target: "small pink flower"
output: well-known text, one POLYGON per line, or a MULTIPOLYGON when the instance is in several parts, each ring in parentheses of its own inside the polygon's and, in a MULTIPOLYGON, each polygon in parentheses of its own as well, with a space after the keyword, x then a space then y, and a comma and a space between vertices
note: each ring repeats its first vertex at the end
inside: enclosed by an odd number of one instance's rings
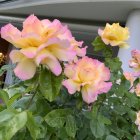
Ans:
POLYGON ((76 91, 80 91, 81 89, 83 99, 85 102, 90 103, 94 102, 97 98, 98 94, 105 93, 107 93, 110 89, 112 85, 112 83, 110 82, 105 82, 108 81, 110 78, 110 72, 108 68, 106 67, 105 67, 104 63, 102 63, 99 61, 95 59, 93 59, 86 57, 84 57, 75 63, 67 65, 64 72, 65 74, 69 79, 63 81, 63 85, 67 88, 69 93, 73 95, 76 91))
POLYGON ((135 79, 134 74, 135 73, 128 72, 124 72, 124 75, 127 80, 131 83, 131 86, 133 86, 133 83, 135 79))
POLYGON ((140 71, 140 50, 132 50, 131 55, 132 55, 132 59, 129 61, 129 65, 132 69, 133 68, 138 71, 139 69, 140 71))
POLYGON ((139 87, 137 84, 138 87, 134 88, 136 87, 133 87, 133 84, 136 79, 140 76, 140 72, 124 72, 124 74, 125 78, 129 81, 131 85, 130 86, 131 90, 129 91, 132 93, 134 93, 134 90, 138 96, 139 95, 138 91, 139 93, 138 89, 139 91, 139 87))

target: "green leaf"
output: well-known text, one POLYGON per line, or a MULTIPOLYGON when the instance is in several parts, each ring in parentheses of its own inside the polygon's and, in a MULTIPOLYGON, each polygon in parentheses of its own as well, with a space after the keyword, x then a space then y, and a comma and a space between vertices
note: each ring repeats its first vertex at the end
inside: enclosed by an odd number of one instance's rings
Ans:
MULTIPOLYGON (((24 110, 26 109, 28 103, 32 96, 30 95, 29 95, 22 97, 22 98, 15 102, 14 101, 13 107, 16 108, 20 108, 24 110)), ((33 105, 33 104, 32 103, 32 105, 33 105)))
POLYGON ((109 134, 106 138, 106 140, 120 140, 114 136, 110 135, 109 134))
POLYGON ((27 124, 26 125, 29 131, 32 138, 36 140, 38 137, 40 133, 40 129, 36 122, 35 121, 35 120, 31 112, 27 112, 27 118, 28 116, 27 124))
POLYGON ((0 139, 3 140, 10 140, 16 133, 17 132, 24 127, 27 121, 27 114, 25 111, 17 114, 16 114, 11 118, 1 123, 0 124, 0 139))
POLYGON ((39 80, 39 84, 40 82, 39 88, 41 92, 44 96, 45 98, 51 102, 55 100, 59 93, 61 88, 63 77, 62 75, 58 76, 56 76, 51 72, 46 69, 43 69, 41 72, 39 80))
POLYGON ((133 122, 136 120, 136 112, 132 110, 131 109, 128 113, 129 116, 133 122))
POLYGON ((0 90, 0 100, 1 98, 3 102, 7 105, 8 104, 9 96, 7 92, 3 90, 0 90))
POLYGON ((108 45, 103 52, 103 56, 107 58, 107 57, 111 58, 110 57, 112 58, 113 52, 111 48, 110 49, 108 45))
POLYGON ((108 46, 102 41, 101 37, 97 36, 93 42, 92 43, 93 47, 94 45, 94 51, 97 52, 102 51, 104 57, 112 57, 113 53, 111 48, 108 47, 110 46, 108 46))
MULTIPOLYGON (((12 137, 12 139, 10 140, 27 140, 27 136, 28 137, 26 133, 27 129, 26 131, 26 128, 24 128, 20 130, 12 137), (25 138, 26 136, 26 139, 25 138)), ((31 139, 31 138, 30 137, 30 139, 31 139)))
POLYGON ((126 95, 126 104, 130 107, 135 107, 137 103, 138 105, 139 101, 138 103, 139 99, 135 96, 136 95, 128 92, 126 95))
MULTIPOLYGON (((8 94, 10 98, 16 94, 21 94, 25 93, 25 89, 26 90, 24 86, 23 88, 23 85, 19 85, 18 87, 11 87, 4 90, 8 93, 8 94)), ((27 93, 28 92, 26 92, 26 93, 27 93)))
MULTIPOLYGON (((90 120, 92 119, 94 114, 92 113, 94 112, 88 111, 83 111, 82 113, 85 117, 86 118, 90 120)), ((95 117, 96 119, 96 116, 95 117)))
POLYGON ((120 107, 120 103, 119 105, 115 105, 114 108, 114 109, 117 115, 118 114, 123 115, 127 113, 128 113, 129 108, 127 106, 121 105, 120 107))
POLYGON ((59 128, 57 133, 57 137, 63 140, 69 140, 68 137, 70 136, 68 136, 66 131, 64 127, 60 128, 59 128))
POLYGON ((22 96, 23 95, 18 93, 16 94, 10 98, 7 104, 8 107, 10 107, 18 98, 22 96))
POLYGON ((99 121, 105 123, 103 124, 111 125, 111 121, 107 118, 104 116, 100 114, 98 117, 98 119, 99 121))
POLYGON ((45 116, 45 120, 49 126, 59 128, 61 128, 64 124, 66 120, 66 116, 70 114, 71 111, 68 109, 58 109, 54 110, 50 112, 45 116))
POLYGON ((7 120, 12 118, 15 114, 15 112, 13 110, 7 109, 0 112, 0 123, 1 123, 7 120))
POLYGON ((12 68, 12 66, 10 65, 3 65, 0 69, 0 76, 1 76, 8 70, 12 68))
POLYGON ((134 138, 134 140, 140 140, 140 135, 136 135, 134 138))
POLYGON ((10 65, 3 65, 0 69, 2 70, 6 70, 6 71, 12 68, 14 66, 10 65))
POLYGON ((94 119, 98 118, 97 117, 99 106, 95 105, 97 106, 93 106, 91 114, 92 114, 92 118, 94 119))
POLYGON ((92 44, 94 47, 94 51, 99 52, 97 51, 105 50, 103 49, 107 47, 106 46, 102 40, 101 37, 97 36, 99 37, 96 37, 94 41, 93 40, 92 44))
POLYGON ((2 76, 3 75, 5 71, 1 69, 0 70, 0 76, 2 76))
MULTIPOLYGON (((86 136, 87 137, 89 130, 89 128, 88 130, 85 124, 83 127, 78 130, 77 135, 77 140, 85 140, 86 136)), ((88 123, 88 125, 89 125, 89 124, 88 123)), ((93 135, 92 136, 93 138, 93 135)))
POLYGON ((75 119, 72 115, 68 115, 70 116, 67 116, 66 121, 66 126, 65 126, 67 134, 68 134, 68 136, 75 138, 76 133, 77 129, 75 119))
POLYGON ((105 61, 106 65, 110 68, 111 72, 115 72, 120 70, 121 68, 122 63, 117 56, 116 58, 110 59, 111 58, 106 58, 105 61))
POLYGON ((36 109, 37 107, 36 113, 39 114, 39 115, 44 117, 45 115, 51 111, 51 106, 46 99, 38 99, 36 102, 36 109), (45 107, 44 108, 44 106, 45 106, 45 107))
POLYGON ((105 127, 104 123, 100 122, 97 120, 91 120, 90 123, 90 128, 92 133, 96 138, 100 138, 104 135, 105 131, 105 127))

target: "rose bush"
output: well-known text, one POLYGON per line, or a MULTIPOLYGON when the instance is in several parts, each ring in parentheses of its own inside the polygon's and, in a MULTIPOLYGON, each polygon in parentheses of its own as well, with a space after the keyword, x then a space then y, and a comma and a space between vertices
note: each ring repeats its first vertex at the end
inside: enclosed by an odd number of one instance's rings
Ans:
POLYGON ((113 57, 112 46, 118 46, 122 48, 128 46, 127 42, 126 42, 129 37, 129 32, 128 28, 119 26, 119 23, 107 24, 105 28, 98 31, 99 34, 92 43, 95 52, 101 52, 104 57, 104 62, 86 56, 86 47, 82 47, 83 41, 79 42, 73 37, 70 30, 58 20, 50 21, 48 19, 40 20, 35 16, 31 14, 23 23, 23 28, 21 31, 12 25, 8 24, 1 28, 1 37, 14 45, 16 49, 12 50, 10 54, 10 58, 13 64, 12 66, 5 65, 0 68, 0 75, 11 69, 13 73, 14 84, 10 85, 5 85, 4 88, 0 88, 0 140, 82 140, 133 140, 140 140, 140 117, 139 113, 140 107, 140 86, 139 79, 140 75, 139 66, 139 50, 132 50, 132 58, 129 63, 130 67, 135 69, 133 73, 123 71, 121 67, 122 63, 118 57, 113 57))

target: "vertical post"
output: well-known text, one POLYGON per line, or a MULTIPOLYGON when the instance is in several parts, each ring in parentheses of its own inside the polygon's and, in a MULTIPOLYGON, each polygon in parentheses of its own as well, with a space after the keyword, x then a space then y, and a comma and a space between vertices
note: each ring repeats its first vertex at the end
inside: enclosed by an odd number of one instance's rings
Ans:
POLYGON ((126 25, 129 29, 130 33, 130 37, 128 41, 128 43, 130 47, 127 49, 119 49, 118 57, 120 58, 123 64, 122 67, 125 73, 126 71, 129 72, 133 71, 133 70, 129 68, 129 64, 128 63, 131 58, 131 50, 136 49, 140 49, 140 10, 135 10, 133 11, 132 11, 128 17, 127 22, 126 20, 126 25))

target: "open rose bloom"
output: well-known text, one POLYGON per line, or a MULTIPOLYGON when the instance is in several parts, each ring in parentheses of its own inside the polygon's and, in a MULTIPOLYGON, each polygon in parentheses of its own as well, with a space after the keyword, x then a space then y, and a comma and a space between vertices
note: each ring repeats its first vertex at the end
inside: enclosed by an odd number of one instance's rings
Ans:
POLYGON ((67 26, 63 26, 59 20, 50 21, 47 19, 43 20, 39 20, 36 16, 32 15, 30 15, 23 23, 23 27, 22 31, 18 30, 17 28, 10 24, 8 24, 1 28, 1 37, 14 45, 19 50, 14 50, 10 53, 10 57, 13 63, 17 63, 17 65, 15 69, 14 70, 15 75, 21 79, 21 80, 25 80, 29 79, 33 77, 36 71, 36 69, 40 64, 44 65, 50 70, 57 76, 61 74, 62 70, 60 63, 60 61, 68 62, 73 60, 74 59, 78 56, 83 57, 86 53, 86 47, 84 48, 79 48, 82 47, 82 42, 77 42, 71 33, 67 26))
POLYGON ((108 68, 106 67, 105 67, 104 63, 102 63, 99 61, 98 60, 86 57, 84 57, 77 62, 77 63, 66 65, 65 71, 64 72, 68 79, 63 81, 63 85, 67 88, 69 93, 72 94, 73 94, 77 91, 81 91, 82 93, 83 100, 88 103, 90 103, 94 102, 97 98, 98 94, 105 93, 107 93, 110 89, 112 85, 112 83, 111 82, 107 82, 110 78, 110 72, 108 68))
POLYGON ((101 37, 103 41, 106 45, 117 46, 121 47, 122 48, 127 48, 128 46, 129 45, 125 42, 128 40, 129 36, 129 32, 127 27, 124 28, 119 25, 119 23, 114 23, 111 25, 107 23, 105 28, 103 29, 105 30, 100 29, 99 28, 98 33, 101 37))

